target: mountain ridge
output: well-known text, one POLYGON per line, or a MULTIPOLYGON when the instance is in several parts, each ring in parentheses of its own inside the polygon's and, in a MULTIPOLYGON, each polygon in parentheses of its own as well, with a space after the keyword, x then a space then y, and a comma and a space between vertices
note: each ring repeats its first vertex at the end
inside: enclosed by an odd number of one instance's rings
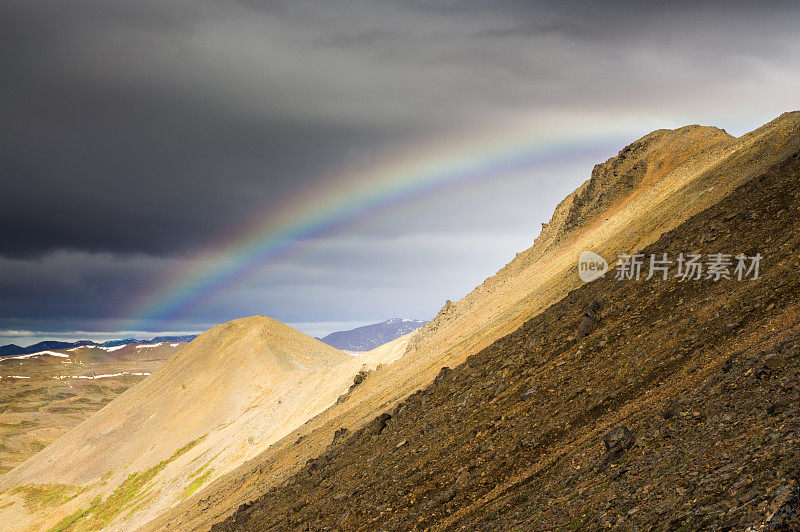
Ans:
MULTIPOLYGON (((82 442, 91 441, 91 425, 112 417, 128 429, 144 422, 128 422, 155 414, 167 417, 155 403, 169 403, 190 412, 201 404, 207 424, 225 423, 221 412, 242 411, 242 416, 217 432, 206 433, 181 419, 188 414, 169 410, 171 423, 188 430, 170 431, 155 453, 135 454, 132 470, 141 473, 199 438, 192 448, 166 465, 154 490, 167 486, 180 490, 193 472, 190 460, 235 446, 235 459, 222 459, 199 492, 182 499, 147 491, 154 498, 131 510, 133 517, 116 516, 115 529, 141 528, 147 530, 204 528, 229 516, 238 505, 254 499, 300 470, 307 460, 325 456, 332 441, 354 433, 435 381, 443 366, 454 367, 518 329, 581 285, 573 271, 579 251, 591 248, 605 257, 640 250, 728 196, 739 186, 763 175, 768 169, 792 157, 800 148, 800 113, 794 111, 740 138, 731 137, 718 129, 694 126, 651 133, 621 151, 556 208, 552 219, 529 248, 459 301, 446 303, 436 318, 415 332, 360 357, 348 357, 340 372, 322 374, 306 389, 320 390, 324 378, 327 396, 311 409, 304 402, 302 414, 253 448, 246 439, 248 431, 254 439, 271 430, 263 423, 264 408, 280 410, 281 397, 273 394, 268 401, 261 394, 255 403, 248 397, 231 397, 231 403, 187 385, 194 395, 180 404, 182 390, 174 385, 161 390, 155 383, 164 381, 164 367, 89 419, 82 442), (353 378, 367 359, 374 363, 362 377, 353 378)), ((54 451, 52 445, 0 480, 0 488, 42 477, 54 482, 93 481, 108 472, 93 459, 81 458, 96 470, 80 479, 62 475, 44 464, 54 451)), ((178 355, 194 352, 203 362, 185 370, 205 381, 230 377, 227 371, 220 377, 218 362, 235 361, 245 346, 222 334, 211 349, 184 348, 178 355)), ((52 512, 48 519, 82 510, 96 514, 87 504, 99 490, 94 488, 52 512)), ((260 387, 271 382, 250 359, 243 365, 257 372, 241 374, 248 386, 240 393, 267 393, 260 387)), ((27 523, 31 516, 21 513, 19 501, 1 502, 0 516, 16 523, 27 523)), ((114 472, 107 489, 123 485, 125 472, 114 472)), ((235 322, 216 327, 203 335, 235 329, 235 322)), ((282 375, 293 363, 291 357, 280 362, 282 375)), ((298 346, 314 339, 297 337, 298 346)))
MULTIPOLYGON (((608 257, 640 250, 696 214, 721 201, 742 184, 757 177, 779 162, 785 161, 800 149, 800 111, 785 114, 745 135, 734 139, 717 128, 707 131, 694 125, 658 134, 651 144, 652 154, 640 154, 635 161, 626 155, 631 171, 637 162, 644 159, 646 172, 637 189, 615 195, 614 201, 603 202, 606 211, 590 213, 590 220, 570 231, 563 223, 577 195, 589 185, 585 183, 561 202, 533 245, 459 301, 446 303, 436 318, 411 335, 404 355, 390 367, 376 369, 346 400, 309 421, 303 431, 287 437, 253 461, 214 483, 201 499, 189 499, 145 527, 145 531, 169 527, 185 530, 208 526, 230 515, 234 503, 244 504, 299 470, 303 461, 323 455, 335 432, 345 429, 351 432, 370 422, 376 416, 391 409, 409 395, 433 382, 443 366, 454 366, 514 330, 580 285, 573 268, 581 251, 588 248, 608 257), (664 151, 670 144, 690 151, 684 156, 664 151), (302 442, 294 442, 302 434, 302 442)), ((614 165, 613 156, 607 163, 614 165)))
POLYGON ((541 313, 452 369, 443 367, 434 381, 345 438, 337 439, 295 474, 211 528, 215 532, 309 526, 315 529, 408 530, 502 529, 529 530, 662 528, 688 530, 797 530, 800 525, 800 407, 796 383, 800 373, 800 233, 800 146, 795 153, 641 250, 645 256, 696 251, 706 257, 717 252, 762 254, 764 262, 758 279, 616 281, 612 275, 578 287, 541 313), (601 309, 593 328, 581 335, 589 308, 601 309))
POLYGON ((0 346, 0 357, 21 355, 34 353, 49 350, 58 350, 84 346, 116 347, 117 346, 138 343, 179 342, 190 342, 198 335, 168 335, 166 336, 157 336, 153 337, 148 340, 132 338, 128 338, 101 342, 96 342, 89 340, 80 340, 72 342, 49 340, 38 342, 25 347, 19 346, 15 344, 9 344, 0 346))

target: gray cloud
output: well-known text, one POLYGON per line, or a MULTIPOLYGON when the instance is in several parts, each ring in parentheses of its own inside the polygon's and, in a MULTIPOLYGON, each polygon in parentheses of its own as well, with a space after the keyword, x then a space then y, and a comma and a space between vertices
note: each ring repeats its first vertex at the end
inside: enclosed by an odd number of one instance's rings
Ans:
POLYGON ((613 153, 612 147, 654 128, 702 122, 743 132, 796 105, 800 84, 800 13, 795 3, 675 2, 654 5, 637 2, 536 2, 517 0, 416 1, 304 0, 260 2, 227 0, 30 2, 13 0, 0 4, 0 116, 0 197, 4 199, 0 215, 0 328, 29 331, 105 330, 127 313, 132 294, 146 296, 161 280, 252 222, 294 201, 305 192, 330 185, 330 176, 371 165, 373 157, 518 121, 560 136, 580 135, 586 130, 611 132, 580 163, 549 170, 556 180, 543 173, 485 183, 417 203, 414 214, 388 214, 352 240, 322 243, 316 256, 288 265, 294 276, 272 268, 170 328, 188 330, 247 313, 265 312, 292 322, 364 321, 395 315, 430 317, 444 298, 457 298, 528 243, 560 197, 588 176, 591 164, 613 153))

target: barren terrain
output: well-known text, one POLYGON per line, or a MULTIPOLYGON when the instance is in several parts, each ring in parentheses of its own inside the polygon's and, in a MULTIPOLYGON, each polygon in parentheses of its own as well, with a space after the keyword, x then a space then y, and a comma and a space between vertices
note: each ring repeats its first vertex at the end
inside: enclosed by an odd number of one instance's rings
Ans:
POLYGON ((9 471, 48 445, 68 430, 72 428, 106 405, 123 392, 142 380, 186 344, 173 342, 151 347, 139 347, 135 344, 110 351, 89 347, 48 352, 39 354, 0 358, 0 474, 9 471))
POLYGON ((497 530, 593 530, 615 527, 626 530, 800 530, 800 243, 800 151, 644 249, 645 256, 683 253, 764 255, 759 279, 616 281, 612 275, 582 287, 456 367, 442 369, 434 383, 386 411, 356 432, 335 439, 319 457, 308 461, 299 473, 240 510, 212 530, 497 530), (586 328, 587 316, 600 317, 586 328))
POLYGON ((405 355, 391 366, 374 371, 350 396, 347 401, 327 410, 237 470, 220 479, 203 494, 186 500, 147 526, 154 531, 167 526, 189 530, 207 527, 231 514, 232 508, 254 499, 300 469, 304 462, 323 453, 336 432, 346 429, 352 433, 383 412, 390 411, 403 399, 431 383, 443 366, 455 366, 514 330, 580 285, 574 267, 581 250, 593 250, 607 257, 639 251, 694 215, 718 203, 743 184, 792 158, 800 148, 800 112, 791 112, 738 139, 716 128, 695 126, 653 132, 621 150, 619 155, 595 167, 590 179, 557 207, 552 219, 530 249, 518 254, 510 263, 461 300, 445 304, 437 317, 411 336, 405 355))

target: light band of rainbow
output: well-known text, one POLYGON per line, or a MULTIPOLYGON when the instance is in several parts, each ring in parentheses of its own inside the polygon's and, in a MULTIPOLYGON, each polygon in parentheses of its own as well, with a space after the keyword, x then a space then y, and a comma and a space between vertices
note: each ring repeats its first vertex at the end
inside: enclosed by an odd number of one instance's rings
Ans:
POLYGON ((376 165, 355 175, 338 176, 330 181, 338 188, 323 191, 297 205, 288 206, 278 217, 273 213, 256 221, 236 237, 218 246, 218 253, 193 260, 189 267, 175 272, 151 291, 149 297, 134 304, 133 318, 125 320, 125 328, 152 331, 167 330, 172 321, 187 317, 191 312, 210 303, 215 297, 270 265, 294 258, 309 250, 321 239, 342 233, 375 217, 452 189, 521 172, 550 164, 565 163, 599 153, 608 153, 612 146, 620 147, 620 139, 630 138, 631 129, 559 137, 525 134, 501 136, 498 140, 467 143, 460 142, 425 153, 407 154, 399 160, 376 165))

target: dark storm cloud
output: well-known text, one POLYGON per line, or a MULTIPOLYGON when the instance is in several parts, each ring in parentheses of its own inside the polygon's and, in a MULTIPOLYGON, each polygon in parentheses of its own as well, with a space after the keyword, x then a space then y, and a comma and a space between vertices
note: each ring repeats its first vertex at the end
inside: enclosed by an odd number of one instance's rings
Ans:
POLYGON ((78 252, 57 252, 42 260, 0 259, 0 269, 4 273, 0 278, 0 312, 3 329, 64 330, 103 330, 110 325, 113 317, 126 308, 135 293, 145 287, 149 278, 169 266, 170 259, 162 259, 140 255, 121 258, 108 254, 90 255, 78 252))
MULTIPOLYGON (((557 126, 576 133, 587 127, 634 124, 642 129, 702 122, 749 129, 794 106, 800 86, 797 6, 788 2, 537 2, 517 0, 309 0, 46 1, 10 0, 0 4, 0 199, 0 327, 51 330, 102 328, 128 304, 132 294, 145 293, 186 261, 309 190, 324 185, 328 176, 410 142, 424 144, 524 115, 546 130, 557 126)), ((219 313, 207 308, 202 324, 260 309, 269 292, 287 320, 361 320, 391 303, 417 317, 435 310, 435 303, 410 289, 370 299, 345 272, 359 271, 363 281, 382 269, 388 288, 403 268, 414 268, 414 276, 432 275, 450 298, 466 290, 509 258, 497 248, 487 255, 476 248, 453 250, 451 263, 416 236, 436 229, 442 240, 461 242, 487 228, 515 233, 514 242, 525 242, 553 206, 539 203, 532 214, 519 199, 545 186, 551 204, 589 173, 571 168, 569 180, 519 183, 494 196, 487 190, 433 204, 417 212, 411 224, 399 219, 374 226, 372 237, 317 259, 327 265, 317 279, 340 279, 336 289, 310 288, 302 273, 282 277, 280 286, 261 278, 226 299, 219 313), (418 247, 395 257, 390 248, 403 230, 418 247), (344 311, 335 307, 343 289, 355 304, 344 311), (445 272, 475 264, 456 280, 445 272), (293 287, 308 287, 303 299, 289 297, 293 287), (480 200, 483 218, 464 208, 480 200)), ((312 274, 296 263, 294 271, 312 274)))
MULTIPOLYGON (((189 34, 188 23, 170 6, 84 3, 67 6, 54 3, 4 4, 0 33, 4 38, 0 91, 3 125, 0 135, 0 194, 5 200, 1 215, 0 253, 9 256, 33 255, 59 248, 115 252, 178 253, 195 249, 238 226, 257 209, 267 209, 289 198, 296 187, 310 186, 324 168, 340 164, 355 146, 365 147, 385 136, 383 132, 330 123, 317 124, 271 116, 255 106, 253 110, 231 109, 226 101, 214 102, 193 89, 191 80, 171 79, 158 55, 174 54, 175 68, 180 69, 181 37, 189 34), (138 42, 149 34, 165 42, 158 46, 138 42)), ((268 101, 271 96, 267 87, 262 97, 268 101)))

